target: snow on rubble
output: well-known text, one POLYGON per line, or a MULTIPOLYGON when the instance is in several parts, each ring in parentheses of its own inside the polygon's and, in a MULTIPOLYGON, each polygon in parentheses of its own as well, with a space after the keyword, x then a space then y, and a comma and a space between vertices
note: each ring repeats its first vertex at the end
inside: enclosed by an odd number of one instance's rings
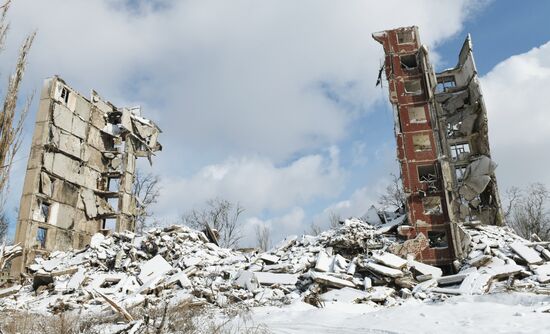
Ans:
MULTIPOLYGON (((201 302, 218 307, 239 303, 252 307, 263 306, 281 306, 301 301, 321 308, 335 301, 343 303, 366 304, 376 308, 395 306, 414 300, 421 303, 443 301, 454 295, 477 295, 514 290, 550 296, 550 250, 548 242, 531 242, 521 238, 505 227, 475 225, 463 226, 470 238, 469 255, 461 264, 456 274, 444 276, 440 269, 397 254, 402 254, 404 242, 394 231, 398 226, 374 226, 355 218, 344 221, 341 226, 314 236, 289 237, 267 253, 239 251, 221 248, 210 242, 204 233, 182 226, 174 226, 152 229, 141 237, 129 232, 117 233, 107 237, 97 234, 93 236, 90 246, 80 251, 51 253, 48 258, 37 258, 30 268, 32 275, 25 283, 0 290, 0 310, 21 310, 36 313, 48 314, 71 310, 96 313, 117 312, 129 321, 133 320, 128 311, 139 305, 163 302, 175 303, 185 300, 201 302)), ((550 313, 550 305, 547 301, 538 311, 550 313)), ((417 237, 418 244, 424 244, 424 239, 417 237)))

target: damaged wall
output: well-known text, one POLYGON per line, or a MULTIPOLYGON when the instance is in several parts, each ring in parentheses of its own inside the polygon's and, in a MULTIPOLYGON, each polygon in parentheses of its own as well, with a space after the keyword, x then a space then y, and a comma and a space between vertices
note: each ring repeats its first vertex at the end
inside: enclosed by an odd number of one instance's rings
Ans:
POLYGON ((443 145, 442 165, 445 165, 444 174, 448 196, 451 218, 460 221, 480 221, 485 224, 503 225, 503 217, 495 174, 496 164, 491 159, 488 135, 487 114, 477 75, 470 35, 465 40, 459 56, 459 61, 456 67, 436 74, 438 84, 435 93, 435 103, 441 130, 439 134, 443 145))
POLYGON ((416 238, 419 233, 428 237, 430 246, 421 253, 420 258, 425 262, 443 266, 450 265, 456 257, 462 258, 464 251, 462 245, 459 224, 465 221, 478 221, 485 224, 502 224, 502 215, 494 170, 497 166, 491 159, 487 131, 487 116, 480 89, 469 35, 460 53, 458 65, 454 68, 435 74, 429 58, 427 48, 421 44, 417 27, 405 27, 373 34, 373 38, 382 44, 386 55, 384 65, 389 91, 389 99, 393 106, 398 159, 400 164, 404 189, 406 193, 409 223, 415 228, 408 238, 416 238))
POLYGON ((16 239, 24 248, 24 255, 12 264, 12 274, 22 272, 26 263, 32 260, 36 254, 58 250, 80 249, 89 244, 91 236, 97 232, 135 230, 136 200, 132 194, 136 157, 146 157, 150 160, 155 151, 162 150, 157 140, 160 130, 154 123, 141 117, 139 108, 118 108, 103 99, 93 90, 89 100, 66 85, 62 79, 55 77, 45 81, 42 91, 20 205, 16 239))

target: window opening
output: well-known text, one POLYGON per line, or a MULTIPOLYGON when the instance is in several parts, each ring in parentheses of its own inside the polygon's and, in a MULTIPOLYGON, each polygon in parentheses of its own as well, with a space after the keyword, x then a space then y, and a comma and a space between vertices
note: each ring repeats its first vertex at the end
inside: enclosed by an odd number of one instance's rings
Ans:
POLYGON ((40 248, 46 248, 47 229, 46 228, 38 227, 37 231, 36 240, 37 241, 40 248))
POLYGON ((461 143, 453 145, 450 146, 451 156, 453 160, 462 159, 464 159, 465 155, 469 153, 470 153, 470 147, 468 143, 461 143))
POLYGON ((435 165, 425 165, 421 166, 417 166, 419 181, 424 183, 428 185, 428 190, 433 191, 437 191, 438 189, 437 174, 435 165))
POLYGON ((104 230, 108 230, 115 231, 116 229, 116 218, 105 218, 103 222, 103 228, 104 230))
POLYGON ((107 201, 112 208, 113 208, 115 212, 119 212, 118 211, 119 198, 117 197, 111 197, 113 198, 108 198, 107 201))
POLYGON ((456 87, 456 82, 454 76, 448 76, 444 77, 437 78, 438 82, 438 83, 436 87, 436 92, 438 93, 447 91, 448 89, 456 87))
POLYGON ((463 181, 466 170, 466 166, 456 166, 455 169, 455 174, 456 180, 459 184, 460 183, 463 181))
POLYGON ((442 214, 442 211, 441 198, 437 196, 431 196, 427 197, 423 197, 422 201, 424 209, 424 214, 431 215, 438 215, 442 214))
POLYGON ((40 205, 40 215, 44 222, 47 222, 49 217, 50 208, 50 204, 49 203, 41 202, 40 205))
POLYGON ((447 233, 443 231, 428 231, 429 247, 434 248, 448 248, 448 246, 447 233))
POLYGON ((405 31, 398 31, 397 34, 397 40, 398 44, 412 43, 414 40, 413 31, 411 30, 407 30, 405 31))
POLYGON ((407 70, 409 70, 417 68, 418 66, 416 54, 412 54, 410 55, 406 55, 400 56, 400 60, 401 68, 407 70))
POLYGON ((63 87, 61 91, 61 95, 60 96, 62 100, 66 104, 68 104, 69 96, 70 93, 68 89, 69 88, 63 87))
POLYGON ((422 94, 422 89, 421 80, 417 79, 418 80, 408 80, 404 81, 404 85, 405 93, 413 95, 417 95, 422 94))
POLYGON ((120 188, 120 178, 108 178, 108 185, 107 187, 109 192, 118 192, 120 188))

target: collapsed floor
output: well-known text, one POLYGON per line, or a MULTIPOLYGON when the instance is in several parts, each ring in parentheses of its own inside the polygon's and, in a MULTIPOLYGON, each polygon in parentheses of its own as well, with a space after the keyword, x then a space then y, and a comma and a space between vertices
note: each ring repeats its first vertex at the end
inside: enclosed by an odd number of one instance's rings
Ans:
MULTIPOLYGON (((153 229, 141 237, 131 233, 114 233, 111 237, 95 234, 90 246, 83 250, 72 252, 52 252, 48 258, 37 258, 30 268, 33 273, 25 283, 0 290, 0 308, 2 312, 12 310, 51 314, 74 310, 82 314, 118 314, 129 322, 135 321, 129 312, 137 306, 170 304, 175 305, 184 301, 198 302, 220 307, 237 304, 253 307, 264 305, 284 305, 299 300, 321 307, 327 302, 336 300, 345 302, 364 303, 382 307, 399 305, 409 298, 433 302, 447 299, 450 295, 469 294, 481 294, 511 290, 550 295, 550 242, 530 242, 518 236, 506 227, 476 225, 464 226, 470 240, 470 252, 468 258, 463 261, 457 274, 444 276, 441 269, 395 255, 406 253, 405 245, 393 231, 395 226, 391 224, 374 227, 358 219, 348 219, 339 227, 314 236, 290 237, 267 253, 247 253, 221 248, 210 242, 203 233, 181 226, 172 226, 161 229, 153 229)), ((546 306, 543 312, 550 312, 550 306, 546 306)))

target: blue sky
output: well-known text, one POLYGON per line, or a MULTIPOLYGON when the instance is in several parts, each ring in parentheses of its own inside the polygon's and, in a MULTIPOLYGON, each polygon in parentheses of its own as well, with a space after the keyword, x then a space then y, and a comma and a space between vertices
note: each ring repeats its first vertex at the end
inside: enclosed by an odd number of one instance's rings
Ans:
MULTIPOLYGON (((23 92, 39 91, 43 78, 57 74, 85 95, 93 88, 117 105, 142 105, 144 114, 157 122, 164 131, 162 141, 165 149, 155 160, 152 169, 143 163, 141 167, 162 177, 161 200, 154 209, 161 223, 172 223, 184 212, 202 205, 208 198, 221 197, 242 204, 246 210, 242 221, 247 243, 252 245, 254 226, 265 224, 272 230, 274 239, 306 231, 312 221, 326 227, 329 211, 343 216, 360 215, 374 203, 389 181, 389 173, 397 172, 393 126, 386 90, 373 86, 383 54, 380 46, 370 37, 370 33, 400 26, 419 25, 422 41, 429 45, 437 70, 454 66, 466 33, 472 33, 475 55, 489 112, 490 133, 501 191, 512 185, 523 186, 536 180, 550 185, 544 166, 550 160, 540 154, 550 139, 550 122, 543 97, 537 93, 550 84, 550 38, 546 15, 550 12, 550 4, 542 1, 414 1, 405 9, 402 1, 254 1, 250 0, 136 1, 105 0, 92 2, 81 0, 40 2, 21 0, 15 3, 10 14, 11 34, 0 64, 3 74, 12 66, 13 55, 24 35, 35 29, 39 31, 29 61, 23 92)), ((26 140, 13 174, 8 208, 15 206, 19 199, 36 107, 36 97, 32 113, 27 121, 26 140)))

